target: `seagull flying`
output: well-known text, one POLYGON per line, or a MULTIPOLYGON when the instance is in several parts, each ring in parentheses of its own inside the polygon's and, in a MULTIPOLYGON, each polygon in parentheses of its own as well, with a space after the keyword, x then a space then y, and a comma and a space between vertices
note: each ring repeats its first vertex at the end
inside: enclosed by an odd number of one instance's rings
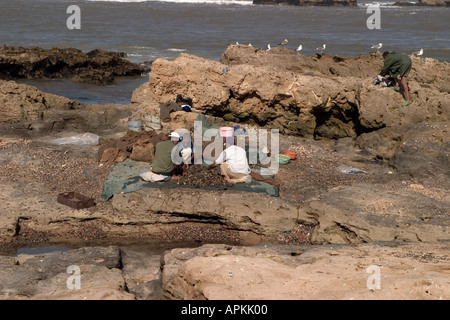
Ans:
POLYGON ((423 49, 420 49, 420 51, 413 52, 412 54, 415 56, 419 56, 423 55, 423 49))
POLYGON ((284 46, 288 43, 288 39, 284 39, 280 44, 279 42, 279 45, 284 46))
POLYGON ((300 44, 296 50, 298 52, 300 52, 302 49, 302 45, 300 44))
POLYGON ((320 50, 321 52, 326 49, 326 44, 323 44, 322 48, 316 48, 316 50, 320 50))
POLYGON ((377 49, 377 52, 380 48, 381 50, 382 44, 382 43, 377 44, 379 45, 372 45, 371 48, 373 49, 377 49))

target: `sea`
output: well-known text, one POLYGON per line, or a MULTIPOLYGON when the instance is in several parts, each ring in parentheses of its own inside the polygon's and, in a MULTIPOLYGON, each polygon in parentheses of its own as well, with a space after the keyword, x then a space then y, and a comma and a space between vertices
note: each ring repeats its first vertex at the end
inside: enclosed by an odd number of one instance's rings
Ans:
MULTIPOLYGON (((287 47, 294 50, 301 44, 303 48, 300 53, 309 56, 313 56, 322 45, 327 44, 324 53, 347 56, 366 55, 375 50, 371 46, 382 42, 381 51, 393 50, 410 54, 423 48, 423 56, 443 60, 450 61, 450 8, 415 6, 395 6, 393 1, 359 0, 357 7, 305 7, 281 5, 257 5, 245 0, 103 0, 0 0, 0 44, 17 47, 76 48, 87 52, 96 49, 126 53, 128 60, 138 63, 151 62, 158 58, 176 59, 182 52, 217 61, 230 44, 251 45, 263 49, 278 46, 284 39, 288 39, 287 47)), ((56 79, 50 80, 22 80, 17 82, 31 84, 46 92, 55 93, 85 103, 108 103, 129 104, 132 93, 135 89, 148 80, 148 73, 137 77, 119 79, 116 84, 108 86, 98 86, 75 83, 69 80, 56 79)))

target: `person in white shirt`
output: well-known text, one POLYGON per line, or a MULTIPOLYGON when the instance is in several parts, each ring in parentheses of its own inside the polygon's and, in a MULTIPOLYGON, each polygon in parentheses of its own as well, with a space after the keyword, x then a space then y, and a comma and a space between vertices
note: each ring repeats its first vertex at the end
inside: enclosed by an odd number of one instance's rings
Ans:
POLYGON ((251 182, 250 169, 248 163, 246 151, 244 149, 229 142, 225 143, 226 149, 222 151, 216 160, 212 164, 208 166, 208 170, 214 168, 220 165, 221 173, 226 181, 233 183, 246 182, 246 183, 251 182))

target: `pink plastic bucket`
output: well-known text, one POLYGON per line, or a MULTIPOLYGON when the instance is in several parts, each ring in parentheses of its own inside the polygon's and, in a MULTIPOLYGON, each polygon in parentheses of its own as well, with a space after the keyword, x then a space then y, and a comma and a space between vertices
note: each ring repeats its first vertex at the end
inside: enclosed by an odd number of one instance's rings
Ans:
POLYGON ((219 130, 221 137, 232 137, 234 132, 234 128, 230 127, 220 127, 219 130))

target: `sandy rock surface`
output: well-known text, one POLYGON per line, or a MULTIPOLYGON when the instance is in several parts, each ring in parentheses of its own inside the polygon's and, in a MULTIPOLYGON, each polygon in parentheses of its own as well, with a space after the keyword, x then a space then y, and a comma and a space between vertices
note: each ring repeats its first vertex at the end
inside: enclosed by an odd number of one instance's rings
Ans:
MULTIPOLYGON (((148 82, 135 90, 132 103, 128 106, 108 104, 86 105, 8 81, 0 81, 0 191, 0 219, 1 279, 0 296, 5 299, 186 299, 360 299, 448 299, 449 183, 450 172, 448 64, 429 59, 414 58, 410 84, 415 102, 407 108, 399 108, 403 98, 395 90, 374 86, 371 78, 381 66, 377 56, 351 58, 322 55, 309 58, 283 50, 264 52, 244 46, 230 46, 219 63, 183 54, 173 61, 157 59, 148 82), (127 118, 159 111, 159 103, 175 100, 177 94, 193 98, 194 108, 204 113, 213 124, 252 128, 280 128, 280 149, 298 153, 298 158, 280 166, 275 178, 280 188, 278 197, 255 193, 190 189, 146 189, 130 193, 117 193, 108 202, 101 201, 103 184, 115 163, 99 162, 99 150, 122 139, 127 133, 127 118), (95 207, 76 210, 56 201, 59 193, 74 191, 95 200, 95 207), (89 280, 82 291, 66 291, 67 263, 80 266, 82 277, 89 280), (55 139, 89 132, 99 136, 98 145, 63 145, 54 143, 55 139), (46 247, 52 245, 76 249, 72 251, 15 257, 16 249, 27 247, 46 247), (368 266, 378 266, 381 271, 381 289, 367 289, 368 266), (265 65, 269 58, 274 60, 272 65, 265 65)), ((166 136, 173 128, 190 128, 197 115, 193 112, 172 112, 160 132, 166 136)), ((134 153, 128 144, 126 156, 134 153)))
POLYGON ((226 299, 249 300, 279 300, 324 299, 341 300, 388 299, 393 300, 414 299, 428 299, 445 300, 449 298, 450 286, 448 275, 448 244, 433 244, 422 243, 398 245, 368 244, 353 246, 332 245, 315 247, 280 247, 275 246, 253 247, 237 247, 214 245, 206 245, 197 249, 176 249, 165 255, 162 278, 165 297, 173 299, 202 299, 219 300, 226 299))
POLYGON ((267 245, 251 247, 216 245, 206 245, 196 248, 179 248, 166 252, 163 256, 146 254, 114 246, 104 247, 87 247, 72 250, 37 254, 20 254, 14 257, 0 256, 0 295, 2 299, 22 300, 26 299, 39 300, 43 299, 62 300, 150 300, 154 299, 199 300, 434 300, 449 300, 449 248, 447 243, 424 243, 340 245, 312 246, 267 245))

